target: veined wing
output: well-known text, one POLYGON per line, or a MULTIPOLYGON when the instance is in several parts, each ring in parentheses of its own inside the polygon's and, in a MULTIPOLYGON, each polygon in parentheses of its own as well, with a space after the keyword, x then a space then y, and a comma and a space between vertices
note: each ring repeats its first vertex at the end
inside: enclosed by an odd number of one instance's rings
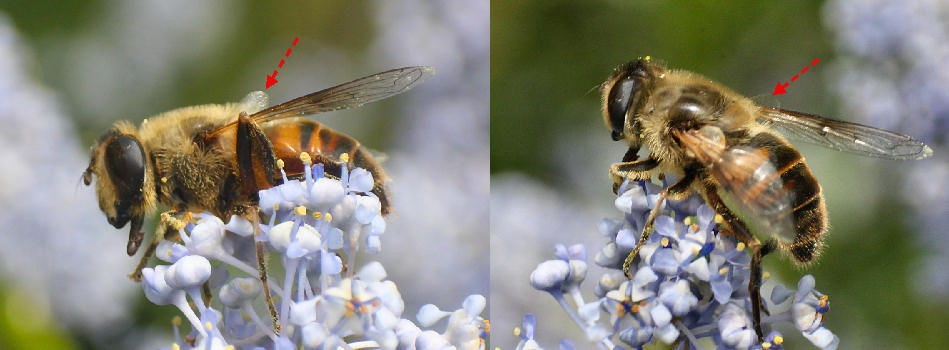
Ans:
MULTIPOLYGON (((434 67, 415 66, 395 69, 368 76, 303 96, 263 110, 249 116, 257 123, 262 123, 280 119, 356 107, 387 98, 405 92, 419 84, 434 74, 434 67)), ((212 137, 236 125, 236 121, 225 125, 211 132, 205 137, 212 137)))
POLYGON ((863 125, 836 120, 799 112, 769 107, 760 107, 760 112, 757 119, 759 123, 773 128, 785 135, 795 139, 824 146, 838 150, 867 156, 890 159, 922 159, 932 155, 932 150, 927 145, 908 136, 893 132, 863 125))

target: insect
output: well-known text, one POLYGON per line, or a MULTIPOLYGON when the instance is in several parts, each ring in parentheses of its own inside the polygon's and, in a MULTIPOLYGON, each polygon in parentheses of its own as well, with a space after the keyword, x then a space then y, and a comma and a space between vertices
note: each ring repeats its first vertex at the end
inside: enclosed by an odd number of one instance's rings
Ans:
MULTIPOLYGON (((258 191, 275 186, 281 179, 277 164, 280 159, 288 176, 303 174, 302 152, 308 153, 315 162, 323 163, 327 175, 338 177, 342 163, 369 170, 375 182, 371 192, 380 199, 383 215, 391 211, 384 183, 386 179, 383 169, 356 139, 300 116, 360 106, 405 92, 434 74, 434 68, 420 66, 395 69, 372 75, 320 91, 265 109, 269 99, 263 91, 252 92, 240 103, 186 107, 166 112, 147 119, 138 127, 127 121, 120 121, 100 136, 91 150, 91 161, 81 177, 87 187, 95 180, 99 207, 114 227, 121 228, 130 223, 127 253, 130 257, 138 251, 144 236, 141 230, 146 214, 155 212, 159 204, 172 209, 162 214, 155 234, 135 271, 129 276, 137 281, 161 238, 178 233, 174 227, 192 211, 208 211, 222 218, 238 215, 257 223, 258 191)), ((262 246, 257 241, 261 280, 267 293, 266 274, 262 264, 262 246)))
POLYGON ((621 162, 611 165, 610 172, 615 191, 624 179, 645 180, 666 173, 683 175, 678 181, 664 189, 644 225, 640 240, 624 262, 623 271, 630 278, 630 265, 650 235, 650 228, 665 198, 677 201, 697 192, 720 215, 729 232, 753 249, 749 287, 755 330, 761 342, 760 310, 761 259, 775 250, 787 251, 795 262, 803 264, 813 261, 819 254, 827 227, 827 217, 821 187, 799 153, 782 135, 825 146, 837 150, 886 159, 921 159, 931 156, 932 150, 923 143, 901 134, 866 126, 783 109, 761 106, 723 86, 697 74, 680 70, 669 70, 646 57, 620 66, 601 86, 603 116, 614 141, 626 140, 629 147, 621 162), (650 151, 646 158, 639 159, 638 152, 643 145, 650 151))

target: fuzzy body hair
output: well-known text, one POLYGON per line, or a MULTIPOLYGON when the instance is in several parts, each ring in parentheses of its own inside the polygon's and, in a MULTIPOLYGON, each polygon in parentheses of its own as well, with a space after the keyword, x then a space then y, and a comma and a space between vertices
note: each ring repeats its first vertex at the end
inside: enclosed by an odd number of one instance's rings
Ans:
MULTIPOLYGON (((102 141, 110 134, 129 135, 139 140, 145 154, 147 163, 142 192, 144 201, 130 208, 131 213, 149 213, 155 211, 159 202, 176 209, 193 211, 210 210, 219 215, 227 214, 219 198, 224 190, 224 179, 230 175, 237 176, 232 144, 228 147, 196 147, 195 136, 235 121, 241 112, 250 113, 260 109, 246 100, 240 103, 211 104, 179 108, 146 118, 138 127, 127 121, 119 121, 93 146, 90 170, 95 175, 99 206, 107 216, 113 217, 117 214, 113 204, 118 198, 115 188, 103 162, 98 160, 105 159, 105 146, 102 141)), ((218 139, 218 143, 235 142, 231 133, 218 139)))

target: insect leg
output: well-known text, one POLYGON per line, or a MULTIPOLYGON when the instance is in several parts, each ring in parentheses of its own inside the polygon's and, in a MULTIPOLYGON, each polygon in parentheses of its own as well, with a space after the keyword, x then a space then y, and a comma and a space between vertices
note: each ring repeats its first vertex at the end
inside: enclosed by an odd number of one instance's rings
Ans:
MULTIPOLYGON (((651 172, 659 166, 658 162, 654 159, 650 157, 642 160, 625 161, 613 164, 610 168, 610 176, 614 183, 614 193, 617 192, 619 187, 625 179, 636 180, 647 180, 652 176, 651 172)), ((624 160, 628 158, 625 156, 624 160)))
POLYGON ((759 343, 763 342, 763 332, 761 326, 761 312, 769 313, 765 307, 761 299, 760 290, 762 282, 762 275, 761 262, 763 257, 776 249, 777 243, 774 239, 770 239, 763 244, 758 246, 753 253, 750 267, 751 271, 750 279, 748 288, 751 300, 753 323, 758 339, 759 343))
POLYGON ((170 210, 161 214, 161 218, 151 239, 138 264, 133 272, 128 275, 131 280, 138 282, 142 280, 142 271, 147 265, 151 257, 154 256, 157 246, 162 240, 169 239, 177 239, 178 235, 177 230, 183 228, 190 213, 185 211, 170 210))
POLYGON ((237 157, 238 172, 241 178, 242 192, 252 198, 256 198, 258 190, 271 187, 276 173, 276 157, 271 143, 259 126, 243 112, 238 118, 235 153, 237 157))
POLYGON ((724 203, 714 186, 706 185, 705 197, 706 203, 712 207, 716 214, 721 215, 727 229, 740 241, 749 246, 755 246, 760 244, 753 235, 750 230, 724 203))
POLYGON ((623 266, 623 272, 627 278, 632 278, 630 269, 633 259, 637 256, 639 251, 648 239, 651 233, 649 229, 656 217, 662 204, 667 197, 678 198, 683 197, 690 192, 691 185, 697 179, 698 171, 687 172, 687 173, 674 184, 664 189, 650 213, 647 219, 644 223, 640 239, 637 244, 624 261, 623 266))
POLYGON ((777 242, 771 239, 762 244, 751 233, 745 224, 730 210, 726 207, 713 186, 706 186, 706 191, 705 195, 707 203, 712 206, 716 213, 722 216, 723 221, 738 240, 755 249, 750 265, 751 273, 748 289, 751 300, 753 323, 759 343, 763 341, 763 332, 761 328, 761 311, 768 313, 761 300, 760 289, 762 281, 762 275, 761 262, 764 256, 777 249, 777 242))
POLYGON ((640 149, 640 147, 630 147, 626 152, 623 157, 622 162, 629 162, 634 161, 638 159, 638 153, 640 149))
POLYGON ((278 314, 272 298, 268 282, 268 278, 266 265, 267 251, 263 241, 256 238, 263 234, 259 228, 260 217, 257 207, 250 207, 243 214, 244 218, 251 222, 254 229, 255 245, 255 249, 257 261, 259 279, 261 283, 264 296, 271 318, 275 333, 279 335, 281 330, 278 314))
POLYGON ((213 297, 208 281, 206 281, 202 286, 202 298, 206 307, 209 307, 213 297))

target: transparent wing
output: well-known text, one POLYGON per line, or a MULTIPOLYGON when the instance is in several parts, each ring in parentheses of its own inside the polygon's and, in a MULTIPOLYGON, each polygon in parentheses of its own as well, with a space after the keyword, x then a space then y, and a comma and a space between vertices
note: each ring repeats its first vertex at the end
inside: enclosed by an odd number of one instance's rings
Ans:
POLYGON ((320 91, 265 109, 250 116, 254 120, 260 123, 282 118, 312 114, 361 106, 368 103, 384 99, 405 92, 419 84, 434 74, 434 67, 416 66, 395 69, 358 79, 320 91))
MULTIPOLYGON (((262 123, 287 118, 343 109, 361 106, 367 103, 378 101, 405 92, 421 83, 434 74, 434 67, 415 66, 395 69, 368 76, 303 96, 275 106, 258 111, 249 117, 258 123, 262 123)), ((263 100, 259 94, 252 93, 241 103, 258 104, 263 100)), ((236 125, 236 121, 225 125, 208 134, 207 137, 212 137, 236 125)))
POLYGON ((789 137, 843 151, 867 156, 890 159, 922 159, 930 156, 933 152, 927 145, 908 136, 889 131, 858 124, 835 120, 804 113, 769 107, 761 107, 757 122, 775 129, 789 137))
POLYGON ((726 148, 721 130, 715 127, 707 126, 699 130, 682 131, 675 133, 685 149, 696 156, 719 185, 719 194, 726 205, 730 209, 756 234, 774 237, 785 244, 793 242, 795 234, 792 215, 793 193, 785 188, 780 175, 768 156, 768 150, 746 147, 736 147, 726 148))

